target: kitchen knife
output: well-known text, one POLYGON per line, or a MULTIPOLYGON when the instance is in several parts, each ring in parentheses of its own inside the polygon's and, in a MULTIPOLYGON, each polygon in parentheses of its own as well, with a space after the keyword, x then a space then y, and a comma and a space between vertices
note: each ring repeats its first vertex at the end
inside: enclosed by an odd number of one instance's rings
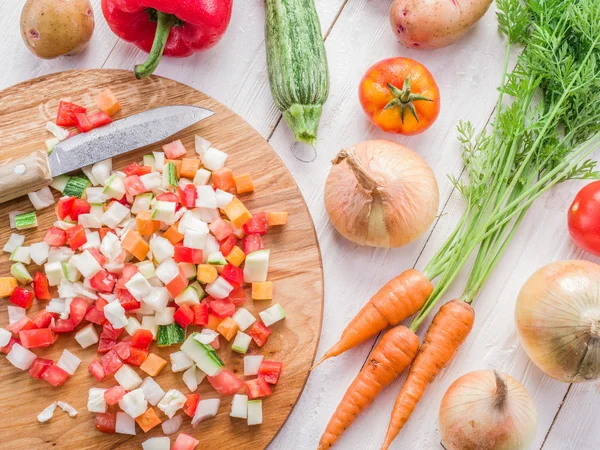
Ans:
POLYGON ((177 105, 160 107, 129 116, 88 132, 79 134, 57 144, 51 154, 47 155, 45 150, 35 151, 28 155, 2 162, 0 168, 0 203, 4 202, 40 189, 50 184, 53 177, 74 171, 89 165, 163 140, 188 127, 209 117, 215 113, 207 109, 194 106, 177 105))

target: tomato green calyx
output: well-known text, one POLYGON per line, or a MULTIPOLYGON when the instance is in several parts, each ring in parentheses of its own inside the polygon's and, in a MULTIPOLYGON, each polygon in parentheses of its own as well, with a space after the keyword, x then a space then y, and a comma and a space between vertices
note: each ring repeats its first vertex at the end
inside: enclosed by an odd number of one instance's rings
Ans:
POLYGON ((134 71, 136 78, 140 79, 150 76, 157 68, 164 51, 167 40, 171 29, 179 20, 175 15, 164 13, 156 10, 157 26, 153 44, 147 59, 143 64, 136 65, 134 71))
POLYGON ((410 112, 417 122, 419 122, 418 115, 414 106, 413 102, 418 101, 427 101, 432 102, 433 100, 420 94, 415 94, 411 92, 411 84, 410 75, 405 78, 402 90, 388 82, 387 85, 394 98, 384 107, 385 110, 398 107, 400 111, 401 120, 403 124, 406 110, 410 112))

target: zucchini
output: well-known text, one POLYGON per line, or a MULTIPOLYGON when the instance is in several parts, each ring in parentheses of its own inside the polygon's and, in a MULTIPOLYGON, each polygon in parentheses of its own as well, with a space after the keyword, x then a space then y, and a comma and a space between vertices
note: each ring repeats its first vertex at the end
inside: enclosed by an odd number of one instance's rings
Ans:
POLYGON ((159 325, 157 335, 157 343, 159 347, 165 346, 169 346, 175 344, 180 344, 184 342, 186 333, 182 327, 175 323, 167 325, 159 325))
POLYGON ((17 230, 21 230, 38 227, 38 223, 37 218, 35 212, 26 212, 28 213, 23 213, 16 215, 14 219, 15 221, 15 227, 17 230))
POLYGON ((267 63, 270 86, 275 103, 298 141, 313 145, 316 140, 318 126, 322 111, 322 106, 327 99, 329 92, 329 78, 326 55, 319 19, 313 0, 266 0, 266 19, 265 30, 267 63))
POLYGON ((75 196, 81 199, 85 191, 91 184, 87 177, 83 176, 72 176, 68 181, 63 191, 64 196, 70 197, 75 196))

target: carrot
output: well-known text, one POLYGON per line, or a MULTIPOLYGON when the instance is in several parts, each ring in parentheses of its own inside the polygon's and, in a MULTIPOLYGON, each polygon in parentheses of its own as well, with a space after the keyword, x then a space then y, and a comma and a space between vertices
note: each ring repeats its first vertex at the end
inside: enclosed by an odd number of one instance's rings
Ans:
POLYGON ((234 176, 234 179, 236 187, 237 194, 240 194, 254 191, 254 184, 252 179, 249 174, 243 174, 238 176, 234 176))
POLYGON ((200 166, 200 161, 196 158, 183 158, 182 161, 180 171, 180 176, 185 178, 194 179, 195 176, 200 166))
POLYGON ((224 191, 229 191, 236 187, 236 186, 232 171, 230 168, 224 167, 213 172, 212 171, 213 182, 215 189, 220 189, 224 191))
POLYGON ((394 406, 382 450, 387 449, 409 418, 423 394, 428 384, 432 382, 439 372, 453 357, 460 346, 464 342, 471 330, 474 322, 474 310, 470 305, 460 300, 455 299, 442 306, 434 318, 428 330, 421 348, 410 370, 406 381, 398 396, 394 406))
POLYGON ((140 261, 143 261, 146 257, 150 249, 148 244, 137 232, 133 230, 129 230, 126 234, 122 241, 121 246, 124 250, 126 250, 130 253, 140 261))
POLYGON ((118 100, 114 95, 110 89, 106 89, 93 97, 96 103, 100 109, 110 116, 112 116, 121 110, 121 106, 118 100))
POLYGON ((370 354, 367 362, 347 390, 343 398, 329 422, 320 440, 318 450, 328 449, 338 440, 341 435, 353 422, 364 409, 369 406, 382 389, 399 376, 416 356, 419 346, 419 339, 414 333, 404 326, 400 326, 392 329, 385 334, 370 354))
POLYGON ((222 321, 219 324, 216 331, 223 335, 227 341, 231 341, 236 334, 239 329, 238 325, 231 317, 227 317, 222 321))
POLYGON ((391 280, 376 293, 354 318, 344 330, 340 339, 313 367, 332 357, 337 356, 370 338, 389 326, 394 326, 418 311, 433 291, 433 287, 430 281, 419 271, 410 269, 391 280))
POLYGON ((178 243, 179 242, 183 241, 184 237, 184 235, 178 232, 178 223, 180 222, 178 222, 173 225, 172 225, 163 233, 162 237, 166 238, 168 240, 174 245, 178 243))
POLYGON ((0 298, 10 297, 15 289, 18 285, 17 279, 13 277, 2 277, 0 280, 0 298))

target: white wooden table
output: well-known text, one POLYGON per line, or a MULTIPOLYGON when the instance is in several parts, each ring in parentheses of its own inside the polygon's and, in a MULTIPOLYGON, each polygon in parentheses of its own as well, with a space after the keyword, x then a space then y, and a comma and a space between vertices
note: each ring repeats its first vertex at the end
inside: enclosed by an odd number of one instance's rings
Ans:
MULTIPOLYGON (((230 30, 213 50, 185 59, 164 59, 156 73, 190 85, 213 96, 241 115, 268 139, 293 174, 309 206, 319 235, 325 272, 326 300, 319 356, 337 340, 344 327, 376 289, 408 267, 422 268, 456 223, 463 208, 461 200, 445 175, 459 174, 462 168, 455 126, 459 119, 470 119, 480 129, 493 111, 505 46, 497 32, 495 14, 491 10, 476 28, 457 44, 441 50, 425 52, 407 50, 396 43, 387 20, 391 0, 316 0, 327 48, 331 78, 331 94, 325 106, 314 161, 312 148, 296 144, 271 99, 265 64, 263 0, 236 0, 230 30), (403 248, 391 250, 358 247, 341 238, 329 224, 322 200, 324 184, 332 158, 340 149, 371 138, 386 138, 406 144, 421 154, 433 168, 440 185, 440 218, 421 239, 403 248), (380 59, 400 55, 412 57, 425 64, 435 76, 441 89, 442 111, 437 123, 421 137, 405 138, 384 134, 369 125, 358 103, 357 84, 367 68, 380 59)), ((437 378, 394 444, 394 448, 417 450, 441 449, 437 420, 439 404, 443 393, 456 378, 474 369, 491 368, 507 372, 522 382, 534 398, 539 413, 539 426, 533 449, 556 450, 597 450, 600 446, 600 429, 596 418, 600 411, 600 383, 569 385, 549 379, 528 360, 517 338, 513 319, 515 299, 521 285, 534 270, 554 259, 591 258, 573 246, 566 230, 566 211, 580 185, 572 183, 557 188, 535 203, 502 261, 475 303, 477 318, 474 330, 452 363, 437 378)), ((78 68, 129 68, 144 60, 144 54, 132 45, 119 40, 106 26, 98 0, 93 0, 97 26, 90 47, 82 55, 46 61, 35 58, 24 46, 19 33, 19 15, 24 0, 1 0, 0 5, 0 89, 48 73, 78 68)), ((321 433, 347 387, 364 362, 374 342, 369 342, 319 367, 310 377, 305 390, 290 418, 270 447, 274 449, 315 449, 321 433)), ((382 442, 392 405, 403 379, 389 387, 343 436, 337 448, 352 449, 377 449, 382 442)), ((459 294, 462 280, 458 279, 453 295, 459 294)))

